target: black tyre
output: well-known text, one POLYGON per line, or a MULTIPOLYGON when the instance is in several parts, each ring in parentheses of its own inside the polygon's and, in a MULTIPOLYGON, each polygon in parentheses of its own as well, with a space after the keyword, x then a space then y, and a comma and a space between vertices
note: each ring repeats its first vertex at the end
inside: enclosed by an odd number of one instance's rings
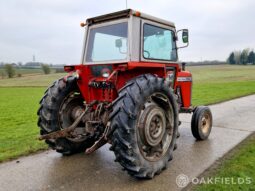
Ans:
MULTIPOLYGON (((72 124, 75 120, 75 116, 71 115, 75 112, 70 112, 76 109, 76 111, 83 108, 83 103, 84 101, 81 95, 77 86, 76 79, 72 77, 66 79, 62 78, 54 82, 53 85, 46 90, 44 95, 40 102, 40 107, 38 111, 38 125, 40 128, 40 134, 42 135, 62 129, 66 128, 72 124)), ((57 150, 56 151, 65 155, 69 155, 75 153, 83 151, 94 143, 94 140, 91 138, 87 138, 81 137, 79 138, 64 138, 52 139, 44 141, 52 148, 57 150)), ((84 125, 83 123, 79 125, 84 125)))
POLYGON ((113 104, 113 111, 110 116, 111 122, 111 127, 115 130, 112 136, 112 145, 111 150, 113 150, 116 157, 116 161, 120 163, 129 174, 138 178, 152 178, 156 174, 158 174, 167 167, 168 161, 172 159, 172 155, 177 135, 179 119, 178 118, 178 112, 176 100, 173 91, 165 81, 164 79, 148 74, 142 75, 128 82, 119 92, 119 96, 113 104))
POLYGON ((191 128, 193 136, 198 140, 204 140, 208 138, 210 134, 212 128, 212 124, 213 120, 211 111, 210 111, 209 107, 204 106, 200 106, 196 108, 193 114, 191 122, 191 128))

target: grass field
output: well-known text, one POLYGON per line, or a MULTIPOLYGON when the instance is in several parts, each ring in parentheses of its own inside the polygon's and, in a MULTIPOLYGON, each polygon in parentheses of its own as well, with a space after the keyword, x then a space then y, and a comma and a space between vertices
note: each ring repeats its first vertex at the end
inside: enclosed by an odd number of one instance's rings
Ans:
POLYGON ((66 74, 60 73, 53 73, 55 74, 43 75, 37 75, 39 74, 33 75, 25 75, 25 76, 20 78, 2 79, 0 81, 0 87, 45 87, 49 86, 52 82, 64 76, 66 74))
POLYGON ((192 72, 193 76, 193 90, 192 101, 193 105, 207 104, 211 104, 232 99, 238 97, 255 93, 255 66, 234 66, 225 65, 221 66, 195 66, 187 68, 192 72))
MULTIPOLYGON (((38 75, 42 75, 43 73, 42 69, 40 68, 15 68, 15 77, 17 77, 19 75, 23 76, 21 77, 29 76, 38 75)), ((4 68, 0 68, 0 79, 7 79, 7 76, 4 68)), ((56 71, 56 69, 52 68, 51 69, 51 73, 55 73, 56 71)))
MULTIPOLYGON (((8 79, 0 79, 0 158, 0 162, 10 159, 42 149, 46 148, 45 144, 36 140, 39 133, 39 130, 37 126, 37 120, 36 111, 39 106, 38 102, 43 95, 45 89, 55 80, 64 75, 65 74, 52 74, 48 75, 31 75, 18 78, 8 79)), ((193 104, 195 105, 215 103, 250 94, 255 93, 255 66, 206 66, 200 67, 196 66, 187 68, 192 71, 194 80, 193 93, 193 104)))
MULTIPOLYGON (((38 68, 39 69, 35 68, 37 69, 25 68, 15 68, 15 76, 19 75, 18 74, 22 76, 30 75, 34 75, 43 74, 43 73, 42 69, 38 68)), ((0 68, 0 79, 4 79, 7 78, 7 75, 4 68, 0 68)))
POLYGON ((0 88, 0 112, 1 110, 0 119, 0 162, 4 160, 17 157, 17 156, 27 154, 38 150, 47 148, 45 144, 36 140, 39 130, 36 126, 37 120, 36 114, 38 107, 38 102, 43 93, 45 88, 15 88, 0 88))
POLYGON ((222 183, 214 184, 206 184, 200 185, 194 188, 193 190, 198 191, 212 191, 223 190, 230 191, 228 190, 235 191, 240 191, 238 190, 246 191, 250 191, 255 190, 255 156, 255 134, 254 134, 246 140, 236 149, 234 149, 234 151, 229 153, 227 157, 217 168, 217 169, 210 172, 209 170, 209 176, 205 176, 215 179, 216 178, 227 178, 227 179, 231 178, 236 182, 241 178, 246 181, 247 181, 247 177, 249 182, 250 179, 251 183, 250 184, 246 183, 246 184, 243 183, 238 185, 236 184, 220 184, 222 183))

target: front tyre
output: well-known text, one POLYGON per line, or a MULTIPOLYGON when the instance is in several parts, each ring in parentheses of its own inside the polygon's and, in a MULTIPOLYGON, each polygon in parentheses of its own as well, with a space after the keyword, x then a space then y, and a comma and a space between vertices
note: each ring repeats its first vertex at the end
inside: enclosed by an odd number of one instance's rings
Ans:
MULTIPOLYGON (((76 82, 76 79, 72 77, 68 77, 66 81, 64 78, 62 78, 54 82, 52 86, 47 89, 43 97, 40 102, 40 107, 38 111, 38 125, 40 129, 40 134, 42 135, 63 129, 69 127, 74 122, 75 118, 79 116, 84 107, 84 100, 81 95, 76 82)), ((65 155, 69 155, 75 153, 83 151, 87 148, 93 145, 94 141, 92 138, 81 137, 75 138, 62 138, 46 140, 45 142, 53 149, 56 149, 56 151, 65 155)), ((86 124, 79 124, 80 127, 84 127, 86 124)))
POLYGON ((210 134, 212 127, 213 120, 211 111, 209 107, 204 106, 200 106, 196 108, 192 116, 191 124, 191 128, 193 136, 198 140, 204 140, 208 138, 210 134))
POLYGON ((120 163, 129 174, 138 178, 153 178, 155 174, 158 174, 167 167, 168 161, 172 159, 172 155, 177 136, 178 120, 178 111, 176 102, 173 91, 165 81, 164 79, 148 74, 142 75, 128 82, 119 92, 119 96, 113 104, 113 110, 110 116, 111 122, 111 128, 115 130, 112 136, 112 145, 111 150, 113 150, 116 157, 116 161, 120 163))

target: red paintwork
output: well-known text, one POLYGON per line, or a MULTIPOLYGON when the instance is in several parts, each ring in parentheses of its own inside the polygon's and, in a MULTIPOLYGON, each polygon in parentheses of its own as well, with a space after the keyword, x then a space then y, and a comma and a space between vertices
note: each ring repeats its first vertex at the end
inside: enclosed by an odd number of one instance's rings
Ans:
POLYGON ((177 71, 177 75, 175 75, 175 82, 173 86, 174 90, 176 90, 177 86, 181 87, 182 96, 183 100, 183 106, 188 108, 190 106, 191 88, 191 83, 183 82, 185 83, 179 82, 179 84, 176 80, 177 76, 187 76, 192 75, 190 73, 185 71, 181 71, 178 64, 174 63, 164 64, 160 63, 140 62, 126 62, 128 63, 112 64, 112 69, 111 75, 107 78, 101 77, 97 77, 93 76, 90 69, 91 65, 78 65, 71 67, 64 68, 69 72, 75 71, 79 74, 79 78, 77 82, 80 89, 81 93, 86 101, 86 103, 90 103, 94 100, 105 102, 111 102, 118 97, 118 90, 124 86, 126 82, 133 78, 142 74, 151 73, 163 78, 167 77, 166 67, 170 67, 175 68, 175 71, 177 71), (111 89, 106 89, 91 87, 89 85, 92 81, 101 82, 108 82, 113 83, 115 88, 111 89))
MULTIPOLYGON (((180 87, 181 92, 179 93, 181 93, 182 103, 182 107, 188 109, 191 105, 192 89, 192 81, 183 81, 181 82, 177 82, 177 87, 180 87)), ((181 71, 179 72, 178 73, 178 77, 192 77, 192 74, 190 72, 186 71, 181 71)))

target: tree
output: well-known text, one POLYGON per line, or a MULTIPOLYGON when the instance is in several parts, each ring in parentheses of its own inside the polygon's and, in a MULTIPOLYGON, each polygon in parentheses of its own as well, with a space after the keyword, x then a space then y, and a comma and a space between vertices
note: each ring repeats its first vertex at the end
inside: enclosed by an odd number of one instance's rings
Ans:
POLYGON ((50 74, 50 68, 48 64, 42 64, 41 67, 45 75, 46 74, 50 74))
POLYGON ((234 52, 232 52, 229 57, 227 61, 229 64, 236 64, 235 57, 235 56, 234 52))
POLYGON ((246 65, 248 63, 248 59, 249 49, 244 49, 241 54, 240 59, 240 63, 244 65, 246 65))
POLYGON ((5 76, 4 72, 1 72, 1 77, 3 80, 5 76))
POLYGON ((16 72, 12 64, 5 64, 4 69, 5 67, 5 71, 8 77, 9 78, 13 78, 14 77, 16 72))
POLYGON ((17 64, 20 68, 22 66, 22 62, 18 62, 17 64))
POLYGON ((236 64, 240 64, 241 51, 236 51, 234 52, 235 58, 235 62, 236 64))
POLYGON ((248 56, 248 63, 253 64, 255 64, 255 55, 254 51, 251 51, 248 56))

